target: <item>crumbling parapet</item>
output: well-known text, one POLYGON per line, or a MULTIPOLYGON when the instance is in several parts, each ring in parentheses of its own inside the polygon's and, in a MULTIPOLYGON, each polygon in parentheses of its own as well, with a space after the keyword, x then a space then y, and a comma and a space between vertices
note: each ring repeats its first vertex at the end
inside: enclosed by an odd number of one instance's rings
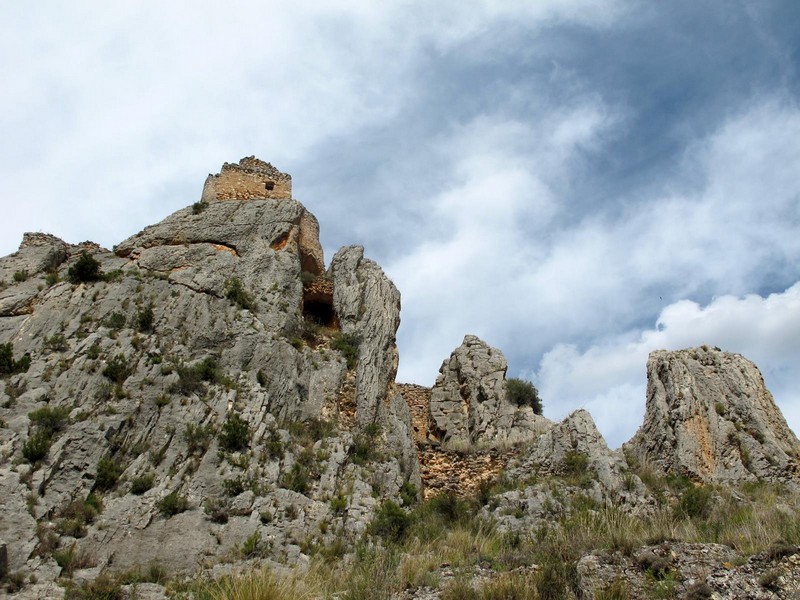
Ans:
POLYGON ((271 164, 258 159, 254 155, 240 160, 238 164, 230 163, 224 163, 219 174, 209 174, 204 185, 201 200, 207 202, 221 200, 279 199, 290 199, 292 194, 291 187, 292 182, 289 174, 281 172, 271 164))

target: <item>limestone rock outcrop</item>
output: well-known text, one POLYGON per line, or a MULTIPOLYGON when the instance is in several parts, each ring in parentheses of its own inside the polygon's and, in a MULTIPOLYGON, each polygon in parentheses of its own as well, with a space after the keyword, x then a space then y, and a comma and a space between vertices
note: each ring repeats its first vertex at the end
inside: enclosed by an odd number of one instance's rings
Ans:
POLYGON ((610 450, 589 413, 583 409, 574 412, 542 434, 535 443, 508 462, 503 477, 506 481, 515 482, 517 489, 499 494, 496 498, 493 514, 500 527, 518 532, 535 528, 555 515, 566 514, 573 508, 564 500, 578 494, 597 507, 611 507, 631 514, 644 515, 652 509, 653 502, 646 488, 637 475, 631 472, 620 452, 610 450))
POLYGON ((738 354, 723 352, 718 349, 703 346, 674 352, 661 350, 651 353, 647 365, 647 397, 644 423, 632 439, 624 445, 625 454, 641 464, 647 463, 662 474, 684 475, 701 482, 734 482, 763 480, 778 481, 796 484, 800 481, 800 442, 789 427, 766 387, 762 376, 755 364, 738 354))
POLYGON ((451 448, 492 447, 529 441, 548 428, 549 422, 543 416, 535 414, 532 406, 518 406, 509 400, 506 387, 507 362, 501 351, 488 345, 476 336, 467 335, 460 346, 442 364, 439 375, 431 392, 429 435, 451 448))
MULTIPOLYGON (((230 196, 185 207, 119 244, 113 253, 92 244, 71 245, 46 234, 27 234, 18 252, 0 260, 0 344, 9 344, 12 357, 0 379, 0 459, 0 545, 6 545, 9 571, 35 574, 41 588, 57 578, 61 570, 53 555, 70 549, 98 569, 124 570, 156 560, 170 572, 194 571, 199 565, 239 559, 246 539, 257 556, 288 564, 305 561, 314 546, 360 537, 382 499, 401 501, 401 487, 421 485, 408 408, 393 386, 398 357, 394 339, 399 322, 400 296, 394 285, 360 247, 343 248, 325 271, 316 218, 290 197, 230 196), (97 261, 102 278, 92 281, 68 281, 68 272, 85 253, 97 261), (304 271, 319 279, 316 286, 304 286, 304 271)), ((259 164, 247 159, 241 169, 222 169, 243 176, 264 177, 259 164)))

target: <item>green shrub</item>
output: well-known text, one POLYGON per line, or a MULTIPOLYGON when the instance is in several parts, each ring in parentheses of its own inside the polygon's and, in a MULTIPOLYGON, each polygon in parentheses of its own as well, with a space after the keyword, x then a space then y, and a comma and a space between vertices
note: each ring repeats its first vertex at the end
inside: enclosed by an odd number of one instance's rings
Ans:
POLYGON ((542 414, 542 403, 537 390, 531 382, 516 378, 511 378, 506 381, 507 396, 508 400, 518 406, 531 406, 536 414, 542 414))
POLYGON ((154 475, 151 473, 136 478, 132 480, 131 485, 130 492, 135 495, 142 495, 153 487, 154 479, 154 475))
POLYGON ((102 279, 102 274, 100 268, 100 263, 84 250, 77 261, 68 270, 68 278, 70 282, 76 284, 84 282, 93 282, 102 279))
POLYGON ((63 334, 55 334, 44 341, 44 347, 50 351, 59 352, 66 351, 69 347, 63 334))
POLYGON ((345 359, 349 370, 354 369, 357 365, 359 353, 359 348, 361 341, 360 337, 354 334, 337 333, 331 341, 331 348, 340 352, 345 359))
POLYGON ((283 458, 285 451, 283 441, 278 431, 272 429, 265 443, 265 447, 270 458, 275 458, 279 459, 283 458))
POLYGON ((681 496, 677 508, 677 514, 691 518, 705 518, 709 516, 712 506, 712 491, 710 487, 706 486, 696 486, 692 485, 685 490, 681 496))
POLYGON ((212 425, 197 425, 189 423, 187 424, 184 432, 184 436, 187 442, 188 448, 189 455, 202 454, 208 449, 214 431, 212 425))
POLYGON ((21 271, 16 271, 13 275, 13 281, 16 282, 23 282, 27 280, 29 276, 29 274, 27 270, 19 270, 21 271))
POLYGON ((94 343, 93 345, 88 348, 86 355, 88 359, 95 360, 100 357, 101 348, 98 343, 94 343))
POLYGON ((181 365, 176 368, 180 379, 170 387, 170 391, 174 393, 179 393, 187 396, 197 392, 199 394, 205 391, 204 382, 227 385, 231 383, 225 376, 223 371, 214 358, 209 357, 192 366, 187 366, 181 365))
POLYGON ((212 522, 219 524, 226 524, 229 520, 229 514, 230 508, 226 500, 220 499, 209 499, 204 506, 204 511, 212 522))
POLYGON ((300 275, 300 279, 304 287, 308 287, 312 283, 315 281, 316 277, 313 273, 306 271, 302 271, 300 275))
POLYGON ((162 499, 156 504, 157 508, 162 514, 168 518, 175 515, 188 510, 188 501, 185 497, 181 496, 176 492, 173 492, 162 499))
POLYGON ((330 502, 331 509, 334 514, 338 516, 344 515, 346 511, 347 507, 347 501, 346 497, 340 494, 338 494, 332 498, 330 502))
MULTIPOLYGON (((77 550, 75 542, 69 548, 59 551, 53 552, 53 557, 62 569, 62 574, 71 577, 74 570, 95 566, 95 562, 85 551, 77 550)), ((82 596, 85 598, 90 598, 93 596, 82 596)), ((72 596, 73 599, 81 596, 72 596)))
POLYGON ((116 384, 121 385, 129 377, 133 370, 129 365, 127 360, 124 354, 120 353, 108 361, 102 372, 103 375, 116 384))
POLYGON ((308 493, 310 489, 310 484, 307 471, 303 466, 298 463, 294 463, 290 471, 284 474, 281 482, 283 487, 304 495, 308 493))
POLYGON ((60 281, 59 274, 55 271, 51 271, 46 274, 45 278, 46 286, 51 287, 60 281))
POLYGON ((38 430, 45 433, 48 437, 52 437, 57 433, 63 431, 69 423, 69 415, 70 411, 68 407, 51 407, 47 406, 32 412, 28 415, 32 425, 36 426, 38 430))
POLYGON ((106 574, 102 574, 91 581, 85 581, 77 585, 68 585, 64 596, 65 600, 121 600, 127 596, 123 591, 120 582, 106 574))
POLYGON ((417 487, 413 484, 409 482, 404 482, 400 489, 400 494, 403 505, 407 507, 411 506, 417 502, 418 497, 419 493, 417 487))
POLYGON ((43 460, 48 454, 51 443, 51 438, 46 432, 38 431, 31 435, 23 445, 22 450, 23 458, 31 464, 35 464, 43 460))
POLYGON ((118 312, 114 312, 109 315, 106 318, 103 322, 103 325, 108 328, 114 330, 118 330, 124 328, 126 323, 126 316, 122 313, 118 312))
POLYGON ((192 211, 194 215, 201 214, 208 206, 208 202, 203 200, 193 203, 192 207, 192 211))
POLYGON ((241 280, 237 277, 232 277, 225 282, 225 293, 226 297, 241 308, 253 311, 255 307, 254 300, 251 294, 245 290, 241 280))
POLYGON ((154 314, 152 305, 148 305, 148 306, 139 310, 136 317, 137 327, 140 332, 147 333, 153 332, 154 328, 154 314))
POLYGON ((254 557, 263 555, 268 550, 267 545, 262 542, 261 536, 260 532, 256 531, 248 537, 243 544, 241 550, 241 554, 243 558, 254 557))
POLYGON ((13 357, 13 347, 11 343, 6 343, 4 344, 0 344, 0 377, 22 372, 26 372, 30 364, 30 356, 26 354, 20 360, 15 361, 13 357))
POLYGON ((446 524, 453 524, 464 521, 470 514, 470 510, 468 504, 464 501, 460 499, 452 492, 448 491, 431 498, 425 509, 439 516, 446 524))
POLYGON ((112 489, 116 484, 124 469, 121 465, 112 458, 104 457, 97 463, 97 473, 95 483, 95 488, 101 491, 106 491, 112 489))
POLYGON ((223 424, 219 437, 220 445, 224 450, 233 451, 243 451, 248 447, 250 438, 249 424, 236 413, 230 413, 223 424))
POLYGON ((403 540, 412 523, 412 516, 391 500, 386 500, 380 507, 369 527, 369 532, 373 535, 380 537, 387 541, 398 543, 403 540))
POLYGON ((588 457, 586 454, 575 451, 569 451, 564 455, 563 465, 567 475, 576 476, 584 474, 588 468, 588 457))

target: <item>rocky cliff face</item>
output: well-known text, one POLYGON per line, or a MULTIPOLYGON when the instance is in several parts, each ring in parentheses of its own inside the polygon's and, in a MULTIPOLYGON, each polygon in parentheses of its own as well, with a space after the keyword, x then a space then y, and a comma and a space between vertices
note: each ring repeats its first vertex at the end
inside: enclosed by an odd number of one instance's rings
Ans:
POLYGON ((17 254, 0 260, 0 344, 9 344, 12 358, 0 395, 0 495, 4 500, 0 539, 7 547, 9 570, 36 573, 42 586, 66 568, 53 558, 70 551, 84 567, 122 569, 156 560, 174 572, 255 555, 291 563, 303 559, 315 545, 360 536, 382 498, 399 498, 402 486, 421 486, 408 409, 394 388, 397 354, 394 339, 399 320, 399 292, 359 246, 340 250, 326 273, 314 217, 295 199, 210 199, 181 210, 119 244, 113 253, 91 244, 72 246, 49 235, 27 234, 17 254), (97 261, 102 276, 91 281, 68 281, 69 272, 88 257, 97 261), (323 281, 332 292, 308 298, 305 272, 323 281))
MULTIPOLYGON (((721 485, 703 495, 707 530, 716 531, 730 509, 747 517, 767 499, 798 491, 800 445, 775 405, 755 365, 740 356, 707 348, 653 353, 648 362, 647 412, 643 426, 622 452, 609 450, 588 412, 579 409, 557 424, 510 400, 503 353, 471 335, 444 361, 434 388, 395 384, 401 294, 360 245, 339 249, 326 269, 316 218, 291 196, 291 177, 251 156, 209 178, 201 200, 107 250, 89 242, 73 245, 46 234, 26 234, 18 251, 0 262, 0 581, 18 572, 32 577, 23 597, 62 597, 64 591, 52 582, 64 574, 89 581, 103 571, 120 572, 156 561, 170 573, 225 572, 235 563, 257 559, 289 565, 306 564, 317 548, 341 554, 363 536, 382 504, 401 522, 392 500, 405 509, 421 496, 449 495, 432 510, 460 510, 454 496, 474 496, 477 515, 501 531, 507 559, 533 531, 539 543, 596 527, 641 538, 638 548, 573 556, 573 592, 590 596, 618 579, 634 597, 649 597, 668 571, 681 591, 753 596, 767 579, 781 599, 796 590, 798 554, 790 543, 744 564, 731 549, 709 544, 671 543, 644 547, 640 521, 662 536, 685 532, 687 503, 702 486, 672 475, 686 475, 697 483, 775 482, 751 498, 721 485)), ((772 507, 775 522, 793 536, 799 509, 789 501, 772 507)), ((399 598, 440 596, 405 590, 399 598)), ((531 574, 548 570, 528 564, 531 574)))
POLYGON ((658 472, 685 475, 697 481, 710 482, 734 482, 764 480, 799 483, 800 442, 790 429, 768 390, 757 367, 743 356, 704 346, 675 352, 659 351, 651 353, 647 365, 647 402, 644 423, 633 439, 624 446, 625 452, 639 462, 651 464, 658 472))
POLYGON ((439 375, 431 392, 429 411, 430 415, 429 435, 440 441, 448 447, 465 449, 471 447, 485 448, 514 444, 533 439, 548 428, 549 422, 528 406, 518 406, 509 400, 506 385, 507 362, 501 351, 491 347, 475 336, 467 335, 462 343, 441 366, 439 375))

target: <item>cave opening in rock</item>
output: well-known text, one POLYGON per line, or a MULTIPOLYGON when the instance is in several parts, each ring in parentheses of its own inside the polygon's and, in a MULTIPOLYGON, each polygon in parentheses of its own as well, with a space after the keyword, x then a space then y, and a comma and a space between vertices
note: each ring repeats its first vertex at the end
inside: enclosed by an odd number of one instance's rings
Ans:
POLYGON ((335 329, 339 329, 339 324, 338 317, 333 305, 333 286, 332 281, 323 277, 317 277, 304 284, 304 289, 302 305, 302 314, 305 320, 320 326, 335 329))
POLYGON ((310 300, 306 299, 303 305, 303 315, 306 320, 318 325, 331 328, 338 328, 338 320, 334 309, 331 303, 318 300, 310 300))

